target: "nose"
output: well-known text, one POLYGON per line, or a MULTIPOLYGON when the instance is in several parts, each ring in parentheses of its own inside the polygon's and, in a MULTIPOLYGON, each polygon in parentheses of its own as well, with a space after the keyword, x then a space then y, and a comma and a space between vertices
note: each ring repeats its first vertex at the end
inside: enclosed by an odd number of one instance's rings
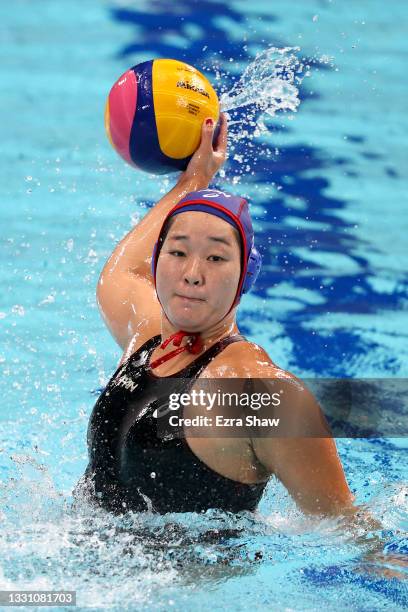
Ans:
POLYGON ((188 284, 197 286, 203 284, 203 276, 200 264, 199 257, 190 257, 186 259, 186 264, 184 270, 184 281, 188 284))

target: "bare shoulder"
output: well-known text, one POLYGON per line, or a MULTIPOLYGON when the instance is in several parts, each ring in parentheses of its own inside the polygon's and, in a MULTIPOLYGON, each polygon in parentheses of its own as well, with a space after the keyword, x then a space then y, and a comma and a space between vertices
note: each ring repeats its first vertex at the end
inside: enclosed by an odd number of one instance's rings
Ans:
POLYGON ((262 378, 291 377, 296 378, 290 372, 283 370, 274 362, 263 348, 254 342, 245 341, 231 343, 222 352, 218 354, 206 368, 202 376, 204 377, 219 378, 232 376, 238 378, 262 378))
POLYGON ((285 391, 285 401, 293 407, 292 413, 294 420, 297 413, 296 408, 301 411, 308 410, 310 415, 312 411, 316 417, 320 417, 321 411, 318 401, 306 383, 291 372, 280 367, 274 362, 263 348, 254 342, 244 341, 230 344, 214 359, 204 373, 204 377, 219 378, 239 378, 262 379, 262 383, 259 389, 264 388, 265 384, 269 386, 268 379, 272 388, 278 380, 285 391))

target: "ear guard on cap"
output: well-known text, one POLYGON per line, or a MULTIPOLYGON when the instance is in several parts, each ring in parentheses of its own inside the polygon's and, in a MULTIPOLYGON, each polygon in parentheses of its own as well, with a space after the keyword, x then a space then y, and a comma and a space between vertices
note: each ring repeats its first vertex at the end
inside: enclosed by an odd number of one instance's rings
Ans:
POLYGON ((262 257, 261 255, 255 246, 253 246, 248 259, 247 268, 246 274, 239 297, 243 294, 248 293, 254 284, 260 272, 261 267, 262 263, 262 257))

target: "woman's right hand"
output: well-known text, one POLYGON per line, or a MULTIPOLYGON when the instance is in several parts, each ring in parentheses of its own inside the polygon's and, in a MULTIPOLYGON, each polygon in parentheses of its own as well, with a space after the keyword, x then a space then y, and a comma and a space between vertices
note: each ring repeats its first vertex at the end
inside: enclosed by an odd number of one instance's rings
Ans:
POLYGON ((209 183, 218 170, 223 166, 227 156, 227 121, 225 113, 220 113, 220 130, 216 142, 212 143, 215 126, 214 122, 209 118, 203 121, 200 145, 193 155, 185 171, 180 175, 179 180, 187 180, 195 178, 202 178, 209 183), (209 119, 212 123, 212 125, 206 123, 209 119))

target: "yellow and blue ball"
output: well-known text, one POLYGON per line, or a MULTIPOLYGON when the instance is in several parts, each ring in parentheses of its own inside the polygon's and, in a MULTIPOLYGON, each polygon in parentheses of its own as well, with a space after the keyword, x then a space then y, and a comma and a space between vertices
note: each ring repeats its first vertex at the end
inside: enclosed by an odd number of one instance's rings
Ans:
POLYGON ((140 169, 156 174, 162 174, 185 169, 191 157, 200 144, 202 121, 209 116, 215 121, 214 141, 217 137, 219 129, 219 103, 217 95, 207 78, 192 66, 174 59, 155 59, 136 65, 123 74, 113 86, 109 94, 105 110, 105 125, 108 137, 113 147, 126 162, 140 169))

